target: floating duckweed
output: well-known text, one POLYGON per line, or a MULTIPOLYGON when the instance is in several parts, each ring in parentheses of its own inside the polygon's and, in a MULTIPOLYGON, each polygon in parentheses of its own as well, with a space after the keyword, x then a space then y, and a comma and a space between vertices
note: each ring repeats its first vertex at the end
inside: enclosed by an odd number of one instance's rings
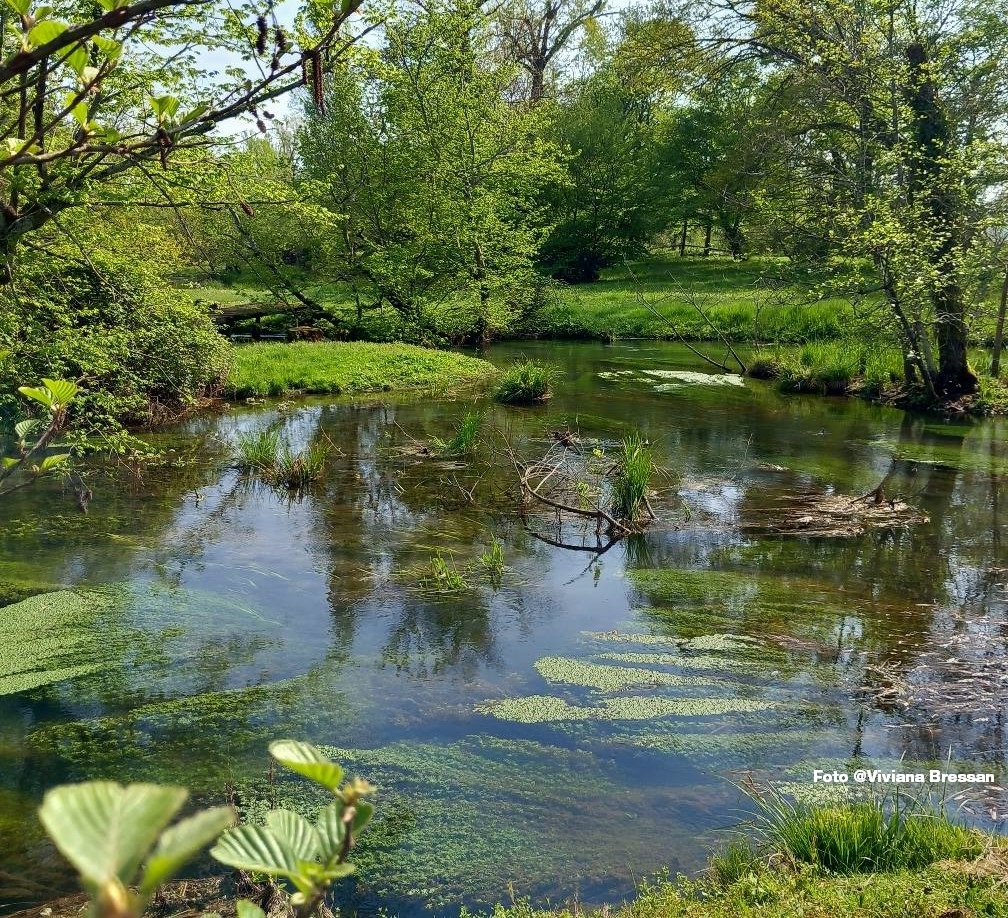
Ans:
POLYGON ((676 643, 674 639, 666 636, 635 633, 627 633, 613 630, 605 632, 595 632, 587 631, 582 633, 586 638, 599 641, 627 643, 650 645, 659 645, 672 646, 676 643))
POLYGON ((577 706, 553 696, 534 695, 518 698, 503 699, 476 705, 476 711, 499 719, 522 723, 539 723, 584 720, 648 720, 663 717, 698 717, 764 711, 774 707, 774 703, 740 698, 670 698, 651 696, 630 696, 605 699, 600 706, 577 706))
POLYGON ((616 691, 632 685, 661 685, 678 686, 711 684, 710 680, 676 675, 669 672, 596 664, 572 658, 546 657, 536 661, 535 668, 549 682, 575 685, 607 691, 616 691))
POLYGON ((0 628, 0 695, 20 692, 95 672, 117 663, 116 652, 122 648, 122 641, 109 641, 107 630, 98 626, 98 619, 113 608, 111 596, 93 591, 61 590, 38 594, 3 608, 0 628))

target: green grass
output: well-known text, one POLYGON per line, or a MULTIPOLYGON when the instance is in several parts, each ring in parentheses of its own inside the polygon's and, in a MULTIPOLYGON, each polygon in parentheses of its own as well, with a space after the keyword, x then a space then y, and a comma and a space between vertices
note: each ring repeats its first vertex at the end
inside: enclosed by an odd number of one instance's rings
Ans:
POLYGON ((274 429, 266 429, 252 432, 240 432, 237 437, 237 464, 240 471, 247 473, 255 473, 271 469, 275 466, 280 450, 279 430, 274 429))
POLYGON ((266 429, 250 433, 239 433, 237 440, 237 468, 243 473, 257 476, 268 484, 293 490, 301 490, 322 478, 332 450, 329 443, 317 441, 300 450, 295 450, 288 443, 281 441, 279 431, 275 429, 266 429))
POLYGON ((622 440, 622 447, 612 485, 614 510, 625 520, 634 521, 641 515, 646 506, 647 492, 656 469, 652 451, 639 434, 635 432, 622 440))
POLYGON ((348 394, 416 389, 444 389, 463 388, 489 379, 497 372, 487 361, 457 353, 403 344, 348 343, 334 342, 306 343, 258 344, 236 348, 232 370, 228 382, 228 392, 235 397, 280 395, 289 392, 328 394, 348 394))
MULTIPOLYGON (((989 837, 953 822, 944 811, 920 799, 898 794, 892 797, 879 797, 837 805, 812 804, 793 801, 772 789, 751 793, 758 806, 757 837, 768 852, 786 857, 795 863, 809 865, 831 874, 854 874, 919 869, 944 860, 972 860, 980 856, 990 843, 989 837)), ((729 855, 726 863, 735 866, 737 851, 729 855)))
POLYGON ((433 446, 438 453, 445 456, 463 456, 472 455, 478 447, 486 415, 480 411, 473 410, 466 413, 457 426, 454 434, 450 440, 446 441, 434 437, 433 446))
POLYGON ((845 299, 802 296, 797 287, 786 287, 771 297, 763 275, 782 273, 782 264, 770 259, 752 259, 742 263, 722 258, 672 258, 645 261, 606 271, 598 282, 562 288, 555 302, 540 311, 531 330, 545 337, 606 339, 643 338, 705 340, 718 332, 735 341, 785 341, 827 340, 845 335, 851 324, 851 306, 845 299))
POLYGON ((495 394, 496 400, 504 404, 521 405, 533 404, 544 401, 550 397, 552 384, 557 375, 556 369, 550 365, 533 359, 526 358, 518 361, 505 368, 498 383, 495 394))

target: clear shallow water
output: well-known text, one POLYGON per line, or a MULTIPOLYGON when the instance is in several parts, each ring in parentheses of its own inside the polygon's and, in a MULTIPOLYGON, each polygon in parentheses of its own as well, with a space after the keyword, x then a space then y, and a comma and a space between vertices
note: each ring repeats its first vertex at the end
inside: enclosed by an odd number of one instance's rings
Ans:
MULTIPOLYGON (((359 877, 339 894, 345 904, 409 915, 491 903, 510 894, 600 902, 629 894, 634 880, 658 868, 693 871, 746 811, 733 782, 746 773, 804 789, 814 768, 952 758, 1003 774, 1006 747, 1003 663, 1008 636, 1004 504, 1008 463, 1005 422, 947 423, 847 400, 779 396, 761 382, 703 384, 680 372, 705 370, 683 349, 657 343, 550 344, 494 348, 491 360, 542 352, 566 371, 556 398, 540 409, 489 407, 488 453, 471 467, 412 456, 414 442, 447 437, 469 402, 303 402, 240 407, 197 419, 164 439, 177 453, 172 467, 152 470, 141 481, 96 479, 91 513, 83 517, 56 491, 24 492, 0 510, 0 582, 111 588, 112 599, 94 618, 86 675, 0 697, 0 906, 15 909, 73 887, 73 880, 39 836, 31 814, 47 786, 91 777, 177 781, 193 788, 199 800, 219 800, 230 786, 253 814, 271 803, 312 806, 300 783, 268 780, 265 745, 286 734, 332 745, 349 768, 380 785, 379 818, 358 852, 359 877), (568 425, 604 448, 632 429, 640 429, 674 474, 660 485, 659 526, 598 559, 531 538, 514 516, 513 472, 490 426, 503 429, 526 454, 545 451, 552 430, 568 425), (927 513, 928 524, 841 540, 753 534, 768 513, 811 493, 865 494, 889 474, 887 487, 927 513), (235 430, 279 422, 295 442, 325 432, 342 451, 323 488, 294 503, 242 483, 227 461, 235 430), (423 588, 418 573, 437 551, 465 568, 495 537, 502 543, 507 569, 499 590, 473 575, 471 588, 449 595, 423 588)), ((1004 799, 998 787, 960 801, 980 824, 1000 828, 1004 799)))

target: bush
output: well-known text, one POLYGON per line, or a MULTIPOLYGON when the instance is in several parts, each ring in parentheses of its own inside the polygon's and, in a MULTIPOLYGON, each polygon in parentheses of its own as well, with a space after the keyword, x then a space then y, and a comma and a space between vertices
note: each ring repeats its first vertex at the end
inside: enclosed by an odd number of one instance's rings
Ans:
POLYGON ((497 401, 506 404, 532 404, 544 401, 551 396, 551 386, 557 374, 554 367, 533 359, 524 359, 516 362, 504 370, 495 394, 497 401))
POLYGON ((0 397, 9 401, 17 382, 47 377, 81 381, 81 395, 75 404, 77 417, 85 416, 96 427, 155 422, 179 415, 217 391, 227 375, 230 348, 203 309, 170 293, 152 268, 125 255, 100 250, 89 253, 88 261, 23 258, 16 266, 15 283, 1 293, 0 307, 6 314, 0 333, 0 348, 8 350, 6 371, 0 397))

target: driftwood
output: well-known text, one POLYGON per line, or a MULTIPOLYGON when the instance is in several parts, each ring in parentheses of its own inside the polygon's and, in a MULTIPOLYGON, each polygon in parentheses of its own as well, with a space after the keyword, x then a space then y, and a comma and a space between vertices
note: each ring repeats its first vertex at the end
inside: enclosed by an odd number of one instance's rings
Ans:
POLYGON ((740 528, 745 532, 824 537, 855 537, 869 530, 895 529, 928 522, 927 516, 901 499, 885 497, 880 488, 861 497, 832 493, 802 493, 787 495, 767 507, 746 507, 740 528))

